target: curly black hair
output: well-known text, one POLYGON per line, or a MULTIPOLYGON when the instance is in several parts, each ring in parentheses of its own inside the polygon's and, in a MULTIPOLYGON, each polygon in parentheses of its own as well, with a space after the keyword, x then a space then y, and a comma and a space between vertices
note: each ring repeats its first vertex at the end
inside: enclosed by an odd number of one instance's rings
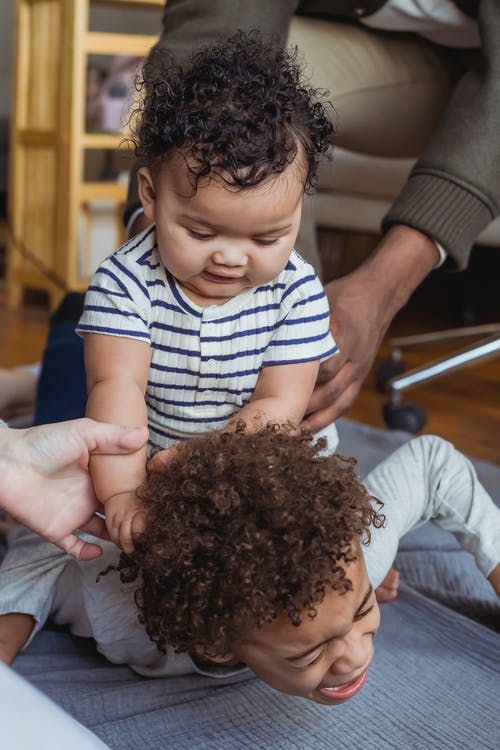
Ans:
POLYGON ((313 618, 329 587, 342 593, 353 589, 344 567, 357 558, 359 542, 369 543, 371 526, 380 527, 385 519, 375 508, 381 502, 371 498, 354 473, 355 460, 322 453, 326 441, 294 435, 289 427, 270 425, 254 433, 245 430, 244 423, 239 423, 235 433, 217 432, 182 443, 163 473, 149 473, 140 493, 148 514, 147 530, 136 541, 133 559, 122 554, 118 568, 123 583, 140 580, 136 596, 140 620, 162 652, 168 644, 180 651, 190 651, 201 646, 207 653, 226 654, 239 634, 272 621, 284 611, 294 625, 300 625, 304 613, 313 618))
POLYGON ((256 186, 271 176, 283 172, 300 151, 304 155, 305 189, 310 191, 316 180, 319 158, 328 148, 333 132, 333 127, 327 116, 323 93, 307 87, 302 80, 296 51, 285 51, 277 44, 265 44, 257 31, 246 33, 240 31, 228 39, 201 49, 186 62, 179 62, 160 46, 154 49, 144 67, 139 88, 144 88, 145 94, 135 128, 136 154, 151 166, 164 160, 175 151, 182 150, 196 191, 199 179, 214 174, 232 186, 243 189, 256 186))

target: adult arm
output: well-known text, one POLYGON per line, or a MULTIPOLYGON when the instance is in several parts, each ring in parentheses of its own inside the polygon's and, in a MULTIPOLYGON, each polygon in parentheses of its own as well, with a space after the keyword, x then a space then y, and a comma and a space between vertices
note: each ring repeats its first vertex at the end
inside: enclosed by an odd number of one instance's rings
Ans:
POLYGON ((340 356, 321 366, 318 384, 308 409, 310 428, 317 430, 336 418, 352 405, 371 366, 387 327, 415 289, 440 260, 433 240, 438 241, 447 254, 446 267, 462 269, 467 265, 473 243, 478 235, 500 212, 500 140, 497 135, 500 118, 500 4, 494 0, 480 0, 478 21, 482 42, 482 59, 476 66, 467 71, 458 84, 443 118, 429 144, 416 163, 405 186, 383 222, 384 236, 371 257, 350 275, 325 285, 332 309, 332 331, 340 349, 340 356))
POLYGON ((406 303, 414 290, 438 262, 439 256, 435 243, 425 235, 409 227, 398 225, 391 228, 382 240, 377 249, 362 265, 350 274, 324 286, 330 305, 330 325, 333 336, 339 348, 339 353, 321 365, 318 381, 307 410, 308 417, 304 423, 315 433, 335 420, 352 405, 371 366, 387 329, 394 316, 406 303))
POLYGON ((459 81, 445 113, 430 142, 416 163, 403 190, 384 220, 384 229, 397 224, 403 224, 414 228, 438 241, 448 253, 448 266, 462 269, 467 266, 472 246, 479 233, 500 213, 500 141, 498 137, 498 124, 500 120, 500 4, 495 0, 480 0, 478 22, 481 39, 481 58, 459 81))
POLYGON ((19 521, 76 558, 87 560, 101 555, 101 547, 83 541, 73 533, 77 528, 95 535, 105 536, 104 523, 94 513, 102 508, 93 489, 88 470, 90 455, 133 453, 141 449, 147 438, 147 428, 125 427, 109 424, 101 424, 89 419, 81 419, 72 421, 21 430, 15 430, 0 426, 0 505, 19 521))

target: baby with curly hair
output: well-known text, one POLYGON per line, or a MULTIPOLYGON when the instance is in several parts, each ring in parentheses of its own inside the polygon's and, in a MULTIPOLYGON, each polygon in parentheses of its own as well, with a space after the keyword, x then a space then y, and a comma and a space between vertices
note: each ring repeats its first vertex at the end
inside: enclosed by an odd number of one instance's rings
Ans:
POLYGON ((128 558, 113 544, 105 543, 104 559, 78 562, 22 527, 10 531, 8 552, 0 571, 0 658, 11 662, 18 650, 43 626, 48 617, 77 635, 95 638, 98 650, 113 663, 128 664, 141 675, 155 677, 196 672, 216 677, 224 677, 247 666, 272 688, 331 706, 353 697, 365 685, 381 616, 374 592, 393 562, 401 536, 429 519, 452 533, 472 553, 480 570, 500 595, 500 513, 479 482, 472 464, 446 441, 429 435, 405 444, 370 473, 363 486, 356 476, 354 460, 325 452, 325 440, 293 435, 289 428, 273 426, 251 433, 239 425, 234 434, 218 432, 184 441, 165 467, 157 454, 140 492, 147 514, 146 530, 137 538, 134 555, 128 558))
MULTIPOLYGON (((294 250, 304 194, 315 182, 319 159, 327 150, 333 131, 319 93, 303 84, 294 54, 263 43, 257 33, 238 35, 196 54, 182 65, 158 50, 144 70, 145 95, 137 126, 137 151, 145 163, 138 171, 139 195, 150 227, 110 256, 97 271, 87 293, 84 312, 77 329, 84 339, 88 392, 87 415, 97 420, 123 424, 149 424, 150 448, 167 448, 184 438, 222 428, 231 430, 239 417, 255 427, 271 421, 301 423, 322 361, 338 351, 329 331, 329 307, 323 288, 312 267, 294 250)), ((109 535, 129 553, 133 548, 133 538, 145 520, 135 491, 145 477, 146 449, 132 457, 92 457, 91 472, 97 495, 104 504, 109 535)))

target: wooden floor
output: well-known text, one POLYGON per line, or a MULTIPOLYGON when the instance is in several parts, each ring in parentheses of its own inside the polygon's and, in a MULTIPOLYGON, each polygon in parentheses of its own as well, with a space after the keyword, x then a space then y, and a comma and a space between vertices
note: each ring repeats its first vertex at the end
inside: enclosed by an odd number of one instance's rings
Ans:
MULTIPOLYGON (((417 403, 427 410, 428 422, 423 432, 438 434, 452 441, 459 448, 470 455, 500 463, 500 357, 443 376, 429 383, 414 387, 405 394, 405 400, 417 403)), ((47 333, 48 311, 42 306, 33 304, 18 311, 6 309, 2 292, 0 288, 0 368, 37 361, 42 353, 47 333)), ((400 314, 392 325, 389 335, 403 335, 461 325, 450 311, 450 301, 440 299, 437 305, 431 283, 430 290, 420 292, 400 314)), ((382 407, 386 397, 376 389, 374 375, 377 364, 388 354, 387 337, 376 363, 365 383, 359 398, 347 417, 379 427, 385 427, 382 415, 382 407)), ((466 341, 428 345, 407 353, 405 360, 409 367, 417 366, 464 345, 466 341)))

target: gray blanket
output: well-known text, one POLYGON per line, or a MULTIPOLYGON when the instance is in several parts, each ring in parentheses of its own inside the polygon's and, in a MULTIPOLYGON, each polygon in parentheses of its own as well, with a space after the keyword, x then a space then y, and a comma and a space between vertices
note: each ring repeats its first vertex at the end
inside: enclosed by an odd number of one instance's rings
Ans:
MULTIPOLYGON (((351 701, 339 707, 325 707, 275 692, 248 673, 217 682, 199 675, 155 680, 141 678, 126 667, 112 666, 96 653, 92 642, 47 628, 15 662, 15 668, 116 750, 166 750, 240 750, 244 748, 272 750, 404 750, 411 748, 444 750, 462 748, 496 750, 500 745, 499 679, 500 675, 500 637, 489 625, 499 622, 499 606, 489 584, 476 571, 471 556, 460 550, 453 538, 429 524, 404 538, 397 561, 405 581, 397 602, 382 605, 382 624, 377 638, 375 659, 365 688, 351 701)), ((361 476, 408 437, 383 431, 340 420, 341 453, 358 456, 361 476)), ((500 468, 483 462, 475 462, 481 479, 498 503, 500 499, 500 468)))

